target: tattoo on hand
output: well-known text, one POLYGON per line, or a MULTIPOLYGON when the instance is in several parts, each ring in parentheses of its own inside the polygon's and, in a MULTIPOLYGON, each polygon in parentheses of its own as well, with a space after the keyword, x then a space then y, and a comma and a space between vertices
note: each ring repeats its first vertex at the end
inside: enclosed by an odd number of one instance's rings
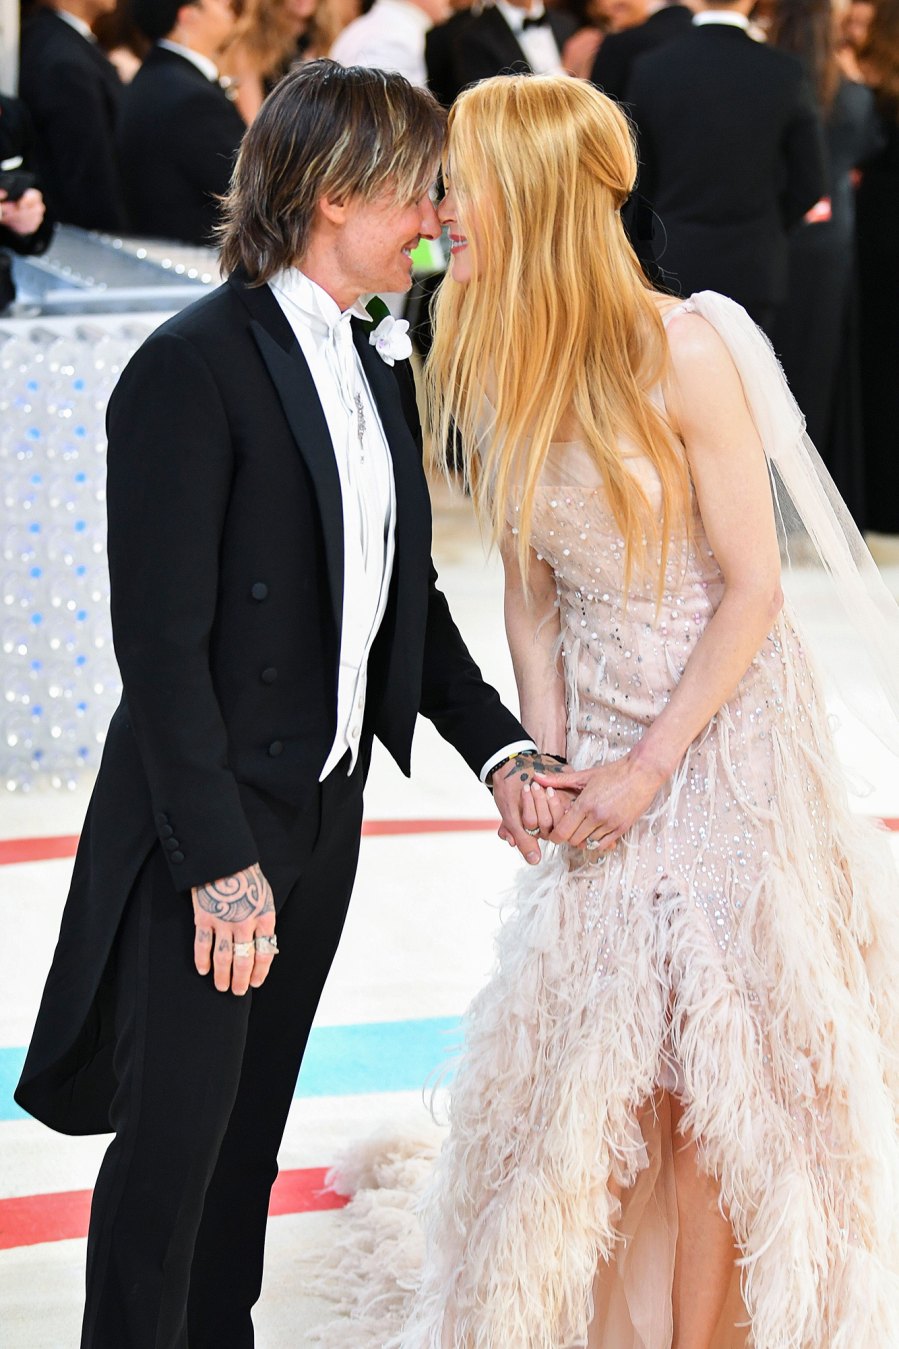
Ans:
POLYGON ((242 922, 253 916, 258 917, 274 911, 274 903, 271 890, 258 863, 237 874, 199 886, 196 890, 197 908, 220 920, 232 923, 242 922))
POLYGON ((555 760, 544 756, 532 755, 517 755, 503 775, 506 780, 517 774, 522 782, 527 782, 536 774, 546 775, 553 774, 562 774, 567 768, 555 760))
POLYGON ((232 944, 230 940, 226 938, 221 938, 218 943, 218 951, 221 952, 230 951, 232 948, 232 944))

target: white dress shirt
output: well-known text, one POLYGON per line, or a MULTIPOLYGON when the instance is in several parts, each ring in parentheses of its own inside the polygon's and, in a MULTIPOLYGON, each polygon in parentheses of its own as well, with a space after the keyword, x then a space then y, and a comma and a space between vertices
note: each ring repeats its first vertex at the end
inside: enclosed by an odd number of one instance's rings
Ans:
POLYGON ((496 7, 506 21, 521 48, 534 74, 557 74, 562 72, 561 55, 553 32, 548 22, 538 27, 524 27, 525 18, 539 19, 545 12, 543 4, 538 1, 528 11, 510 4, 505 0, 495 0, 496 7))
MULTIPOLYGON (((377 409, 354 344, 350 322, 352 316, 371 319, 361 302, 342 312, 332 297, 297 268, 281 271, 268 285, 289 322, 312 374, 332 441, 342 494, 344 537, 344 586, 339 662, 336 736, 319 778, 323 781, 349 750, 351 772, 356 763, 365 709, 368 658, 385 612, 394 558, 396 505, 392 459, 377 409)), ((493 766, 517 750, 537 748, 528 739, 499 748, 484 764, 479 775, 483 781, 493 766)))
POLYGON ((699 12, 693 15, 692 23, 696 26, 704 26, 708 24, 723 24, 738 27, 748 31, 750 27, 749 19, 742 13, 729 10, 717 10, 712 9, 699 12))
POLYGON ((432 20, 420 7, 408 0, 377 0, 367 13, 352 21, 337 37, 330 50, 329 57, 345 66, 359 65, 402 74, 414 85, 424 88, 427 83, 425 56, 425 37, 432 25, 432 20))
POLYGON ((182 44, 164 38, 157 41, 157 46, 181 56, 190 62, 211 82, 217 82, 219 78, 219 69, 210 58, 182 44))
POLYGON ((60 19, 61 19, 77 32, 86 40, 94 44, 97 44, 97 39, 88 23, 84 21, 81 17, 61 8, 56 8, 54 11, 60 19))
POLYGON ((342 494, 344 549, 344 587, 340 641, 336 736, 319 778, 323 781, 349 750, 351 772, 356 763, 365 708, 368 657, 385 612, 393 563, 396 504, 392 460, 378 413, 354 344, 350 321, 353 316, 371 318, 360 303, 343 312, 329 294, 299 270, 293 267, 280 273, 268 283, 296 337, 313 377, 331 437, 342 494))

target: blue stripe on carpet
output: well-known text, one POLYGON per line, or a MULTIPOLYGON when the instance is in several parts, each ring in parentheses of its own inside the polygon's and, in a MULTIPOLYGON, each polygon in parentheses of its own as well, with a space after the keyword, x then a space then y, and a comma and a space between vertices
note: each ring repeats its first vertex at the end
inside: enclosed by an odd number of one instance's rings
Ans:
MULTIPOLYGON (((420 1090, 455 1052, 460 1042, 458 1017, 313 1027, 296 1093, 296 1097, 315 1097, 420 1090)), ((26 1056, 23 1048, 0 1048, 0 1121, 28 1117, 13 1101, 13 1091, 26 1056)))

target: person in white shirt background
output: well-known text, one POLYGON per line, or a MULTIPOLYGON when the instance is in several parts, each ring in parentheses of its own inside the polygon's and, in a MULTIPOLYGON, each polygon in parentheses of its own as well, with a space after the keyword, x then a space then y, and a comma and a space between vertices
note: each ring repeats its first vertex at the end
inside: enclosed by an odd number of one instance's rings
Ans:
POLYGON ((330 51, 330 57, 345 66, 362 66, 400 73, 417 87, 426 87, 425 40, 428 30, 449 18, 451 11, 449 0, 376 0, 370 10, 353 21, 339 34, 330 51))

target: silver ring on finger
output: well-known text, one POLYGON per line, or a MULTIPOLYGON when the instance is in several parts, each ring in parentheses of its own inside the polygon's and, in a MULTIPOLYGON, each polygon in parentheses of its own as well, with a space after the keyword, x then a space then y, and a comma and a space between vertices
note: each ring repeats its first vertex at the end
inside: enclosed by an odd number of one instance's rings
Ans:
POLYGON ((583 845, 586 850, 593 851, 598 850, 601 846, 601 841, 592 838, 588 838, 583 845))
POLYGON ((233 943, 232 952, 233 956, 238 959, 254 959, 255 949, 253 940, 245 942, 237 942, 233 943))
POLYGON ((276 934, 257 936, 255 939, 255 949, 258 954, 270 954, 273 956, 279 954, 278 939, 276 934))
POLYGON ((536 837, 540 834, 540 830, 539 826, 534 828, 525 828, 524 831, 527 834, 532 837, 536 837))

